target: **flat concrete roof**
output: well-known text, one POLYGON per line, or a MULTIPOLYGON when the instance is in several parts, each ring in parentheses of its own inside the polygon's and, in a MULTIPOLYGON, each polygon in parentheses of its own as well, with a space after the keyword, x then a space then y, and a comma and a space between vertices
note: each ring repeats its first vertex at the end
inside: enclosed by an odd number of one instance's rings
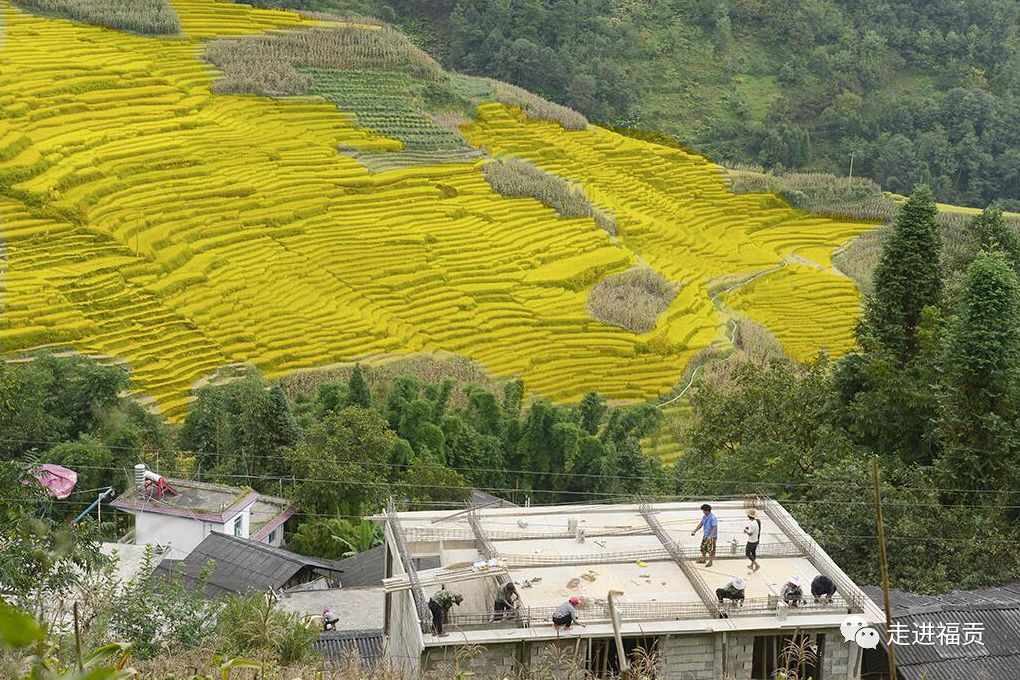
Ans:
MULTIPOLYGON (((548 612, 575 594, 584 600, 578 616, 584 622, 587 608, 593 617, 584 635, 609 628, 605 603, 610 590, 618 591, 617 602, 631 614, 624 614, 625 631, 721 630, 781 627, 775 611, 780 590, 788 578, 798 576, 810 603, 810 581, 822 571, 844 586, 840 593, 863 603, 864 618, 878 622, 882 614, 777 503, 764 499, 756 509, 761 525, 758 572, 750 573, 745 556, 747 509, 743 501, 710 502, 720 525, 717 555, 712 567, 696 563, 702 533, 690 535, 702 517, 701 502, 653 504, 584 505, 477 509, 474 514, 484 540, 479 539, 468 512, 436 511, 397 513, 408 549, 415 556, 435 555, 445 569, 466 565, 483 558, 486 543, 506 565, 506 575, 517 585, 522 607, 533 614, 527 628, 502 622, 486 625, 486 613, 492 610, 497 580, 494 575, 447 582, 446 587, 465 596, 465 602, 454 608, 450 631, 459 631, 471 643, 492 642, 507 638, 543 638, 553 632, 548 612), (723 619, 716 614, 714 591, 738 576, 746 580, 747 605, 723 619), (663 535, 659 536, 642 511, 651 512, 663 535), (576 529, 584 529, 584 541, 577 541, 576 529), (682 612, 672 616, 645 612, 682 612)), ((837 627, 848 612, 846 600, 838 599, 835 607, 809 606, 790 611, 791 626, 837 627)), ((423 590, 427 598, 442 586, 431 571, 423 590)), ((425 633, 426 645, 456 644, 457 635, 438 639, 425 633)))
POLYGON ((176 493, 166 492, 159 499, 153 486, 132 488, 111 503, 111 507, 130 512, 147 512, 184 517, 209 522, 224 523, 246 507, 250 506, 259 498, 259 494, 246 487, 238 487, 167 478, 167 482, 176 493))

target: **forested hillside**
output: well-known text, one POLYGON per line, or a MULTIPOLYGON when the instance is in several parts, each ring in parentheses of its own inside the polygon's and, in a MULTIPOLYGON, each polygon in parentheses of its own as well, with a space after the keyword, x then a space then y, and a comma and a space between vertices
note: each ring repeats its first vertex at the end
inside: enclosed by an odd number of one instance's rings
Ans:
POLYGON ((509 81, 577 109, 596 121, 670 132, 716 161, 758 163, 770 168, 812 169, 846 175, 853 154, 854 172, 879 181, 887 190, 908 193, 918 181, 932 185, 939 200, 981 206, 1000 198, 1007 209, 1020 207, 1020 42, 1017 37, 1018 5, 1011 0, 909 0, 897 3, 881 0, 534 0, 510 3, 481 0, 256 0, 259 4, 362 12, 396 22, 447 67, 509 81))

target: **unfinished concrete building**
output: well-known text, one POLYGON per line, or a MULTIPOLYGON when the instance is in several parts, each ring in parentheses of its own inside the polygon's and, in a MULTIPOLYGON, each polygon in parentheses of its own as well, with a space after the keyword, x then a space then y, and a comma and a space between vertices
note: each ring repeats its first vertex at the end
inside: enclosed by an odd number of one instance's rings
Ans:
POLYGON ((811 649, 813 658, 797 662, 803 675, 818 680, 855 680, 861 676, 861 648, 843 637, 839 626, 851 612, 874 624, 882 621, 882 612, 839 568, 778 502, 762 498, 712 503, 719 525, 718 552, 712 567, 698 563, 700 537, 690 536, 702 515, 699 503, 592 505, 475 509, 463 511, 389 512, 374 518, 386 524, 386 630, 389 659, 412 674, 451 677, 456 668, 478 677, 513 677, 514 672, 567 667, 609 678, 643 651, 654 654, 659 680, 772 679, 792 641, 811 649), (427 602, 443 586, 464 596, 447 618, 445 638, 434 634, 427 602), (749 575, 744 532, 748 507, 755 507, 762 524, 758 558, 761 569, 749 575), (550 621, 555 608, 572 596, 581 597, 580 620, 587 626, 557 631, 550 621), (508 580, 514 581, 521 598, 517 611, 500 618, 494 612, 495 591, 508 580), (738 576, 746 580, 744 605, 719 604, 714 591, 738 576), (808 584, 819 574, 828 575, 839 589, 830 604, 814 603, 808 584), (789 577, 800 577, 807 602, 787 607, 778 594, 789 577), (419 569, 422 559, 439 560, 439 568, 419 569))

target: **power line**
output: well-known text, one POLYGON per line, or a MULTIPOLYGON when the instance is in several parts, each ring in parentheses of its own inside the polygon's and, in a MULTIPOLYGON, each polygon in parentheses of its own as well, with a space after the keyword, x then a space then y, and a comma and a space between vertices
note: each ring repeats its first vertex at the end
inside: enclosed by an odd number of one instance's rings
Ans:
MULTIPOLYGON (((636 481, 652 480, 678 481, 675 475, 613 475, 556 471, 541 472, 508 468, 486 468, 450 466, 443 464, 444 468, 460 472, 480 472, 538 476, 636 481)), ((785 488, 801 487, 814 488, 825 486, 845 488, 847 484, 855 484, 865 487, 868 483, 855 479, 834 479, 809 482, 778 482, 697 478, 686 477, 679 481, 692 483, 785 488)), ((896 486, 896 490, 947 492, 958 493, 1009 494, 1015 492, 999 489, 973 489, 931 486, 919 487, 906 487, 896 486)), ((346 462, 364 467, 409 469, 411 464, 351 460, 346 462)), ((160 450, 154 453, 171 456, 180 453, 216 457, 223 457, 221 453, 205 451, 184 451, 160 450)), ((14 443, 52 445, 66 443, 62 441, 28 440, 0 437, 0 441, 14 443)), ((241 459, 260 460, 274 460, 278 457, 261 454, 246 456, 242 454, 241 459)), ((137 451, 136 447, 104 445, 106 449, 114 450, 137 451)), ((1020 507, 992 505, 971 507, 1020 507)), ((260 479, 252 474, 251 479, 260 479)), ((284 481, 292 477, 283 477, 284 481)), ((554 490, 538 489, 550 492, 554 490)), ((555 490, 559 492, 569 490, 555 490)))
MULTIPOLYGON (((425 484, 405 482, 371 481, 327 479, 289 475, 267 475, 216 473, 213 477, 245 481, 287 482, 291 483, 306 482, 366 487, 391 487, 395 485, 413 488, 455 491, 468 491, 472 489, 493 493, 534 495, 541 494, 569 495, 599 498, 620 497, 619 491, 574 491, 567 489, 504 487, 474 485, 468 486, 425 484)), ((803 504, 810 505, 866 506, 871 508, 871 503, 860 501, 813 499, 785 499, 787 505, 803 504)), ((1020 504, 953 504, 948 507, 962 507, 976 509, 1020 509, 1020 504)), ((76 469, 118 472, 130 477, 131 469, 106 466, 85 465, 76 465, 76 469)), ((674 499, 682 497, 695 498, 694 494, 648 493, 647 497, 674 499)), ((910 501, 888 501, 886 505, 913 507, 917 503, 910 501)), ((711 496, 717 499, 743 499, 746 494, 726 496, 711 496)), ((732 482, 754 488, 756 482, 732 482)), ((701 480, 707 484, 718 483, 722 480, 701 480)), ((618 479, 611 476, 596 476, 601 479, 618 479)), ((412 466, 392 466, 410 470, 412 466)), ((1000 491, 1001 495, 1012 492, 1000 491)), ((568 501, 564 504, 577 504, 568 501)))
MULTIPOLYGON (((1014 544, 1017 539, 1005 537, 1001 538, 981 537, 972 538, 962 537, 944 537, 905 535, 887 535, 886 539, 895 540, 955 544, 959 543, 974 544, 1014 544)), ((879 537, 874 534, 846 534, 835 531, 829 532, 824 531, 816 531, 811 535, 819 535, 833 539, 850 539, 875 540, 879 537)), ((365 519, 364 515, 335 514, 323 513, 300 513, 304 516, 325 519, 351 519, 360 521, 365 519)), ((529 522, 529 526, 565 527, 565 524, 558 524, 529 522)), ((663 523, 670 525, 682 522, 689 525, 689 520, 672 520, 663 523)), ((51 503, 72 503, 67 499, 48 499, 51 503)), ((0 500, 13 501, 25 499, 0 496, 0 500)), ((455 509, 463 507, 444 503, 446 509, 455 509)), ((640 535, 646 531, 643 529, 626 535, 640 535)), ((609 527, 586 526, 587 529, 604 529, 609 527)), ((500 542, 513 539, 498 538, 493 541, 500 542)), ((491 517, 486 517, 485 522, 494 523, 491 517)))

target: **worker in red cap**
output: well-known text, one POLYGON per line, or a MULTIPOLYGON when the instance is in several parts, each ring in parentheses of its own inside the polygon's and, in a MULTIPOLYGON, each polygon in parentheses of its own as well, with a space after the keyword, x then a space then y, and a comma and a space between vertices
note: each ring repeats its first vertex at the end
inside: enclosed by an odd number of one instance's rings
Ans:
POLYGON ((576 596, 572 596, 555 610, 552 619, 554 625, 557 630, 562 626, 569 631, 574 623, 584 627, 584 624, 579 621, 576 608, 581 602, 580 598, 576 596))

